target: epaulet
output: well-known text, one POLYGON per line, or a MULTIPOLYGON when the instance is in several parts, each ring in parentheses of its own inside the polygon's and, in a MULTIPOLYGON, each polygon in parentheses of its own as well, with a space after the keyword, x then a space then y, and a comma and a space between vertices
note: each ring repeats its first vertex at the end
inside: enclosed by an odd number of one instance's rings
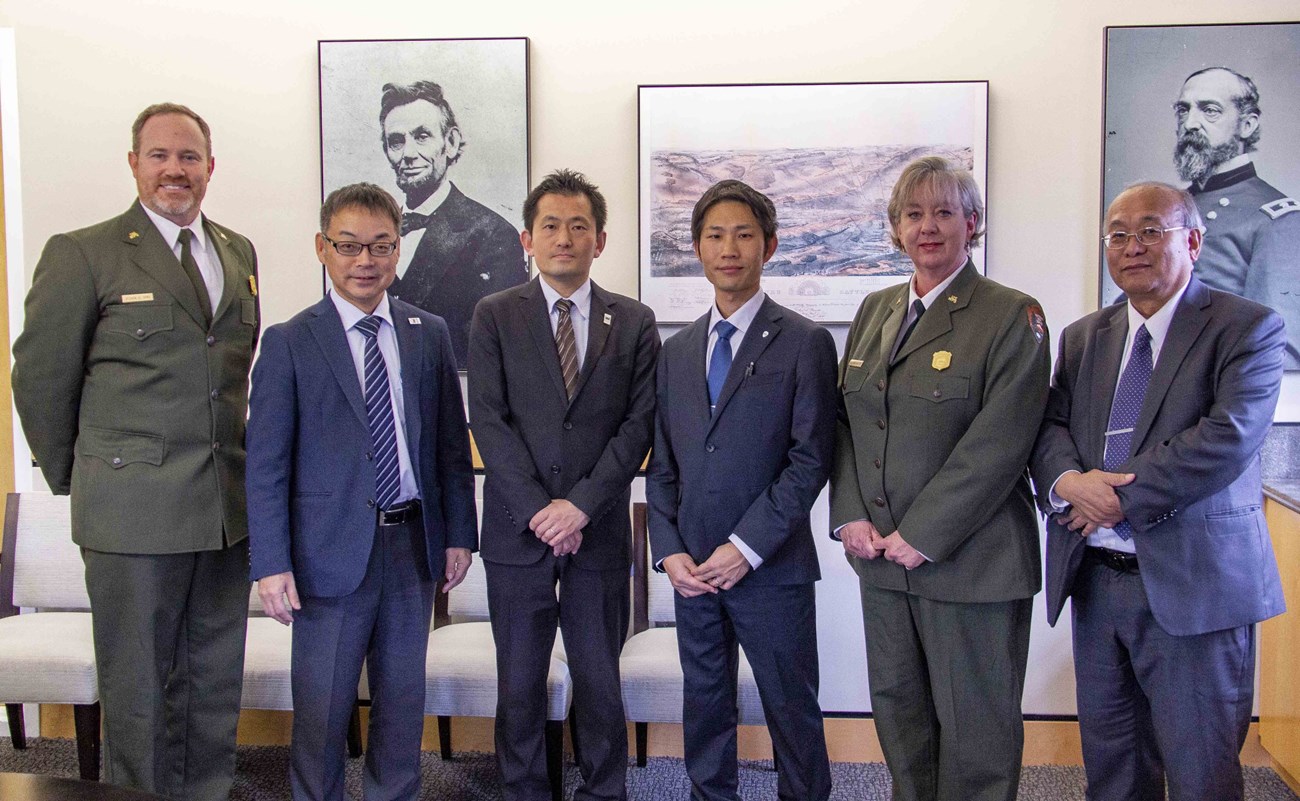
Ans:
POLYGON ((1275 220, 1291 212, 1300 211, 1300 202, 1290 197, 1283 197, 1261 205, 1260 210, 1266 214, 1272 219, 1275 220))

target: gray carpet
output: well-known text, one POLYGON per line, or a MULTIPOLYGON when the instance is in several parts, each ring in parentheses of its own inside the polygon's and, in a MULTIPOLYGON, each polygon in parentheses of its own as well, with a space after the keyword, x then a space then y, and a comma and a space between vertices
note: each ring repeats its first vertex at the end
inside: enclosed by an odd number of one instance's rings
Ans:
MULTIPOLYGON (((494 762, 490 754, 462 753, 446 764, 434 753, 424 753, 421 801, 496 801, 501 798, 496 783, 494 762)), ((282 801, 288 798, 288 747, 278 746, 244 746, 239 749, 238 774, 231 801, 282 801)), ((0 739, 0 771, 77 777, 75 745, 71 740, 33 738, 25 751, 13 751, 7 739, 0 739)), ((628 768, 629 801, 653 801, 689 798, 689 785, 681 759, 656 757, 644 768, 628 768)), ((1083 768, 1064 766, 1030 766, 1023 771, 1019 795, 1020 801, 1082 801, 1084 796, 1083 768)), ((834 788, 831 797, 837 801, 889 801, 889 777, 882 763, 833 763, 834 788)), ((1296 801, 1296 797, 1270 768, 1245 768, 1246 798, 1250 801, 1296 801)), ((776 798, 776 776, 769 761, 741 762, 741 796, 750 801, 776 798)), ((350 798, 360 798, 360 760, 349 760, 347 783, 350 798)), ((578 780, 577 769, 570 764, 566 769, 566 798, 570 798, 578 780)))

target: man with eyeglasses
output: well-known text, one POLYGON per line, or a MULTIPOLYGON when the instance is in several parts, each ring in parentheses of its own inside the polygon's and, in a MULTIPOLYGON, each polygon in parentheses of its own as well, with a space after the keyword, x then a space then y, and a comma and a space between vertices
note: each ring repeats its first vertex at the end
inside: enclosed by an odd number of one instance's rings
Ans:
POLYGON ((388 295, 399 253, 399 206, 378 186, 362 183, 332 191, 322 207, 314 247, 332 282, 329 295, 287 322, 267 329, 253 376, 248 433, 247 487, 252 574, 267 615, 292 626, 293 733, 289 758, 294 801, 342 801, 346 731, 365 659, 372 705, 363 783, 365 799, 415 799, 419 796, 427 640, 436 580, 445 579, 444 592, 462 582, 477 544, 474 487, 464 407, 450 338, 444 320, 388 295))
POLYGON ((1209 286, 1241 295, 1276 309, 1288 324, 1289 334, 1284 364, 1287 371, 1300 370, 1300 274, 1295 257, 1300 250, 1300 203, 1258 177, 1252 155, 1261 137, 1260 93, 1252 79, 1226 67, 1213 67, 1194 72, 1186 80, 1174 105, 1177 133, 1173 162, 1197 204, 1204 224, 1202 250, 1194 273, 1209 286))
POLYGON ((1064 330, 1046 414, 1030 465, 1042 508, 1048 515, 1047 596, 1049 622, 1055 625, 1067 597, 1073 600, 1073 634, 1078 707, 1089 800, 1162 799, 1177 801, 1242 799, 1243 783, 1238 757, 1250 719, 1254 684, 1255 623, 1285 611, 1283 594, 1261 507, 1260 449, 1278 401, 1285 339, 1282 317, 1265 306, 1206 286, 1192 272, 1203 245, 1199 215, 1191 194, 1166 184, 1142 183, 1123 191, 1106 212, 1104 246, 1110 275, 1127 300, 1089 315, 1064 330))

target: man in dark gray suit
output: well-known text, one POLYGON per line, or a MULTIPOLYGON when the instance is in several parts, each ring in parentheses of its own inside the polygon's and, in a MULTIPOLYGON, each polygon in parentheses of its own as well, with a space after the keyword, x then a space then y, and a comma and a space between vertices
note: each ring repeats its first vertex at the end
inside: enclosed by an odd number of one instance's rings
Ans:
POLYGON ((448 171, 461 157, 466 142, 452 109, 438 83, 419 81, 409 85, 387 84, 382 89, 380 118, 385 152, 405 199, 400 227, 402 251, 391 293, 446 320, 459 367, 467 365, 467 342, 472 313, 479 299, 527 280, 527 267, 516 228, 498 213, 468 197, 447 178, 448 171))
POLYGON ((580 801, 626 798, 627 741, 617 661, 629 618, 630 484, 651 443, 654 402, 654 370, 659 341, 652 311, 637 301, 605 291, 590 280, 590 266, 605 246, 605 198, 582 174, 563 169, 546 177, 525 200, 522 245, 537 262, 540 278, 484 299, 476 308, 470 337, 469 398, 472 428, 486 469, 481 538, 499 679, 495 744, 506 801, 542 801, 550 798, 544 755, 546 677, 558 620, 574 682, 574 710, 583 784, 573 796, 580 801))
POLYGON ((1052 515, 1048 526, 1047 591, 1049 622, 1055 623, 1067 597, 1073 598, 1073 631, 1079 714, 1089 799, 1165 799, 1166 780, 1171 801, 1242 799, 1243 783, 1238 756, 1250 722, 1254 676, 1254 623, 1285 611, 1278 571, 1261 509, 1260 450, 1278 399, 1286 337, 1281 316, 1262 305, 1207 287, 1191 273, 1203 239, 1195 201, 1186 191, 1151 182, 1126 189, 1105 215, 1107 267, 1128 300, 1094 313, 1064 329, 1046 414, 1031 463, 1042 509, 1052 515))
POLYGON ((827 330, 774 302, 759 289, 763 266, 777 249, 776 214, 771 200, 742 182, 727 179, 706 190, 692 213, 692 239, 706 277, 715 288, 715 302, 706 314, 667 341, 661 354, 657 379, 658 406, 655 445, 647 485, 653 558, 674 585, 679 649, 684 677, 683 742, 693 798, 702 801, 738 801, 736 749, 738 645, 743 647, 753 669, 779 768, 778 797, 786 801, 816 801, 829 797, 831 782, 820 707, 815 592, 820 573, 809 518, 810 508, 829 477, 834 440, 835 346, 827 330))
POLYGON ((185 106, 165 103, 147 107, 134 122, 129 160, 140 198, 125 214, 91 227, 51 237, 36 267, 25 311, 25 327, 14 348, 13 391, 26 437, 53 492, 71 495, 73 540, 82 547, 93 617, 97 672, 104 713, 105 781, 189 801, 225 800, 233 780, 248 598, 244 442, 249 366, 258 335, 256 258, 249 240, 199 214, 213 164, 209 126, 185 106))

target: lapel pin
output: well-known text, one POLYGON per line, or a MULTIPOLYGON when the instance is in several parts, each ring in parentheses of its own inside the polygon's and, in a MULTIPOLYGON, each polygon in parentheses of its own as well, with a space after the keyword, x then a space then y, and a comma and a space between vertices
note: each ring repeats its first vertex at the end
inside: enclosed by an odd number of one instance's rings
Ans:
POLYGON ((938 371, 946 370, 951 364, 952 356, 951 352, 945 350, 935 351, 932 357, 932 368, 938 371))
POLYGON ((258 290, 257 285, 256 276, 248 275, 248 281, 251 294, 255 297, 258 295, 258 290))
POLYGON ((612 322, 612 315, 606 312, 603 316, 603 321, 605 325, 610 325, 612 322))
POLYGON ((133 240, 138 239, 140 236, 139 232, 135 231, 128 232, 128 239, 133 240))
POLYGON ((222 241, 228 241, 228 239, 227 235, 223 232, 219 230, 217 232, 219 236, 224 240, 222 241))
POLYGON ((955 295, 950 295, 946 298, 950 303, 955 304, 958 302, 958 297, 955 295))
POLYGON ((762 332, 762 338, 766 338, 768 336, 769 332, 766 330, 762 332))
POLYGON ((408 323, 412 325, 421 325, 422 323, 419 317, 408 317, 408 323))

